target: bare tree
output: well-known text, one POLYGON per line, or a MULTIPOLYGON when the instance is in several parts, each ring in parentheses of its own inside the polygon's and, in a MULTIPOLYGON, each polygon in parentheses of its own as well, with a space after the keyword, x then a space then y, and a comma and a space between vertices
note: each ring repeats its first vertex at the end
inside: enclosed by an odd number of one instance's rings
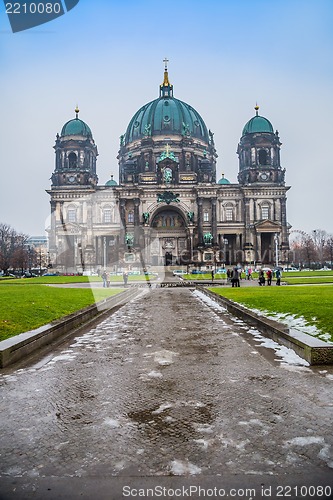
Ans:
POLYGON ((0 223, 0 267, 6 274, 10 268, 25 268, 27 250, 25 246, 25 242, 28 236, 21 233, 17 233, 11 226, 5 223, 0 223))
POLYGON ((324 251, 325 258, 327 262, 330 262, 330 266, 332 270, 333 262, 333 235, 329 235, 326 241, 326 243, 324 251))
POLYGON ((327 232, 324 230, 320 229, 316 229, 312 231, 313 241, 315 252, 316 254, 315 259, 317 263, 321 265, 321 267, 323 267, 325 262, 324 251, 326 243, 327 237, 327 232))

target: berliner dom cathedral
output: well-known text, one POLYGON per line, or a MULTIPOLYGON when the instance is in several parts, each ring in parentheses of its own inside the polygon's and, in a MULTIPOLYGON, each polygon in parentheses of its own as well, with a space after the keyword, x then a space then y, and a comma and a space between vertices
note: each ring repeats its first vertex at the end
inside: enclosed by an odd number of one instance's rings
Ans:
POLYGON ((285 171, 280 162, 280 139, 269 120, 259 114, 259 107, 255 105, 255 114, 243 127, 237 150, 239 165, 237 182, 231 182, 223 175, 217 179, 217 154, 214 142, 214 134, 207 126, 199 112, 191 105, 175 97, 174 86, 170 81, 166 58, 163 79, 158 89, 158 97, 141 107, 130 120, 126 131, 121 135, 118 158, 119 184, 112 176, 103 186, 98 183, 97 166, 98 150, 90 127, 79 117, 80 111, 76 108, 74 118, 66 122, 55 142, 55 166, 51 179, 52 184, 48 192, 51 199, 51 224, 49 228, 49 249, 52 266, 62 272, 91 272, 106 269, 113 271, 152 266, 190 265, 195 266, 253 265, 275 262, 278 251, 280 263, 287 259, 289 226, 286 214, 286 198, 285 171))

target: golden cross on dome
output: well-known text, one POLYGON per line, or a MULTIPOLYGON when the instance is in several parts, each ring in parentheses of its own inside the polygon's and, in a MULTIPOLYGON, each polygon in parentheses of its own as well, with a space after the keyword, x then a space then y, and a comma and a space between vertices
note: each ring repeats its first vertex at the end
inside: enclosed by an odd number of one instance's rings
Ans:
POLYGON ((166 151, 168 157, 170 152, 170 147, 168 143, 166 145, 166 151))

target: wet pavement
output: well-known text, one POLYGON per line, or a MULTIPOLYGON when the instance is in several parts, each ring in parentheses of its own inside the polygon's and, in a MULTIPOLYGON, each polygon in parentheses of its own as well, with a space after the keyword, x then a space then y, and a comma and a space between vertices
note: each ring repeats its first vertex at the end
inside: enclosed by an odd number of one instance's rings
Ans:
POLYGON ((318 498, 330 498, 330 486, 333 492, 333 398, 333 367, 312 367, 288 350, 266 343, 257 332, 197 291, 186 289, 156 288, 142 291, 138 298, 130 302, 96 326, 64 344, 51 354, 19 368, 3 369, 0 375, 1 418, 0 435, 1 498, 133 498, 139 496, 139 488, 165 486, 165 496, 154 490, 150 498, 187 498, 190 490, 177 492, 175 488, 194 485, 203 488, 201 495, 193 490, 192 498, 280 498, 318 498), (215 487, 221 488, 216 496, 208 493, 215 487))

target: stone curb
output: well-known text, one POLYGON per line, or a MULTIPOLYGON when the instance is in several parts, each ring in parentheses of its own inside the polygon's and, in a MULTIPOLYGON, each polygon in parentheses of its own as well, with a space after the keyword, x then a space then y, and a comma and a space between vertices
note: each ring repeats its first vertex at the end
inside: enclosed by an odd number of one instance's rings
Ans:
POLYGON ((0 342, 0 368, 4 368, 35 352, 36 350, 64 337, 75 328, 89 322, 89 320, 95 319, 118 306, 123 305, 139 293, 138 289, 130 289, 116 295, 101 301, 69 315, 59 320, 57 320, 33 330, 22 333, 14 337, 4 340, 0 342))
POLYGON ((198 286, 196 288, 226 308, 230 313, 242 319, 247 323, 255 327, 261 332, 278 343, 294 350, 299 356, 308 361, 310 365, 318 365, 333 364, 333 345, 330 345, 323 341, 312 336, 278 322, 257 314, 246 308, 224 297, 222 297, 202 287, 198 286))

